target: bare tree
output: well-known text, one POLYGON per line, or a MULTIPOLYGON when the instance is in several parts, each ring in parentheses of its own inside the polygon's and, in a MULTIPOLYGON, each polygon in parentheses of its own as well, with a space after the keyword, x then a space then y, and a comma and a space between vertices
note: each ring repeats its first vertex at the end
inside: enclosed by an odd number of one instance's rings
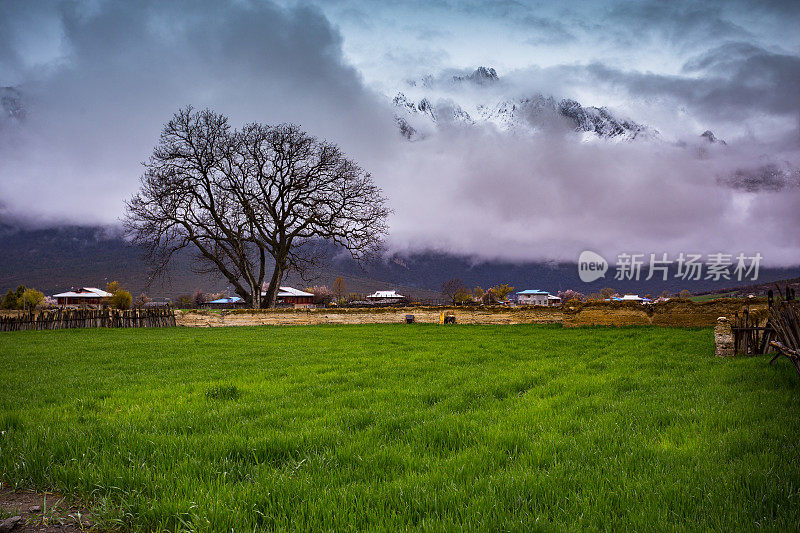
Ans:
POLYGON ((342 277, 338 276, 334 282, 333 287, 333 292, 337 299, 341 301, 346 293, 346 285, 342 277))
POLYGON ((465 286, 460 278, 453 278, 442 283, 441 290, 442 295, 444 298, 452 303, 456 303, 457 295, 467 290, 465 286))
POLYGON ((387 229, 386 221, 389 211, 381 191, 373 182, 371 176, 349 159, 334 145, 314 138, 293 125, 268 126, 255 123, 248 124, 241 131, 231 130, 226 117, 209 110, 196 112, 190 107, 177 112, 164 128, 159 142, 145 167, 140 190, 127 204, 126 227, 134 242, 144 246, 156 274, 164 272, 176 251, 192 246, 196 249, 201 269, 220 271, 233 286, 236 293, 256 308, 274 306, 276 293, 287 271, 294 269, 302 275, 320 259, 314 252, 314 240, 329 240, 348 250, 353 258, 361 262, 371 257, 379 248, 387 229), (265 281, 269 283, 265 298, 260 294, 265 281), (272 259, 272 272, 268 279, 268 257, 272 259))

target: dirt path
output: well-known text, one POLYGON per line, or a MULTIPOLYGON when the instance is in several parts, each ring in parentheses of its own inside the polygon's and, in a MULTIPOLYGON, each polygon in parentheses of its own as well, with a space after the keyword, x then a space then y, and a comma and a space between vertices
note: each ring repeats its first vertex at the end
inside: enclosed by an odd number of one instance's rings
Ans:
POLYGON ((91 515, 86 511, 75 506, 70 505, 64 497, 51 493, 40 493, 22 490, 16 492, 0 486, 0 532, 9 531, 13 533, 31 533, 35 532, 60 533, 73 533, 85 531, 91 526, 91 515), (20 517, 15 521, 13 517, 20 517))

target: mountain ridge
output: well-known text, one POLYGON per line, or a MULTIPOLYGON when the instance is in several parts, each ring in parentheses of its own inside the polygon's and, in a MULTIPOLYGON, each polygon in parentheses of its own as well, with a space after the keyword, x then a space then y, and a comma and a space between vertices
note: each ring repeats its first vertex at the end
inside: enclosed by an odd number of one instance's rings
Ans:
MULTIPOLYGON (((534 134, 544 131, 574 132, 598 138, 620 140, 632 140, 642 136, 656 139, 659 135, 657 130, 629 119, 618 117, 606 107, 585 106, 572 98, 558 98, 537 92, 527 96, 513 97, 498 97, 485 94, 483 101, 474 105, 471 113, 465 104, 455 101, 451 95, 436 97, 429 93, 415 99, 400 91, 390 100, 395 110, 394 118, 402 136, 411 141, 424 139, 430 131, 444 125, 472 126, 478 124, 492 124, 500 130, 534 134)), ((468 84, 479 89, 500 83, 500 78, 494 68, 481 66, 471 73, 463 75, 453 75, 448 79, 436 80, 431 76, 424 76, 420 83, 413 81, 407 82, 408 87, 416 92, 421 87, 426 90, 468 84)), ((703 134, 709 140, 715 139, 712 132, 708 131, 703 134)))
MULTIPOLYGON (((49 295, 77 286, 101 286, 110 281, 118 280, 136 296, 143 291, 152 297, 171 297, 196 291, 234 293, 221 275, 195 273, 192 268, 193 254, 187 250, 177 256, 169 277, 148 284, 148 268, 142 257, 142 250, 127 243, 115 228, 99 226, 62 226, 34 229, 6 225, 0 236, 0 290, 4 292, 22 284, 38 288, 49 295)), ((587 294, 609 286, 621 291, 658 295, 665 289, 675 293, 685 288, 693 292, 722 290, 735 284, 728 280, 688 282, 671 278, 666 283, 656 279, 649 281, 615 281, 611 269, 607 277, 588 284, 581 282, 575 263, 488 261, 436 251, 388 255, 362 269, 333 246, 321 242, 320 249, 326 259, 323 267, 308 281, 291 275, 285 283, 302 288, 316 284, 332 285, 336 277, 343 276, 348 286, 348 292, 368 293, 381 289, 397 289, 416 298, 430 300, 439 298, 442 282, 459 277, 467 287, 486 287, 507 282, 518 290, 536 288, 553 292, 571 289, 587 294)), ((800 266, 784 268, 763 268, 758 283, 794 278, 800 276, 800 266)))

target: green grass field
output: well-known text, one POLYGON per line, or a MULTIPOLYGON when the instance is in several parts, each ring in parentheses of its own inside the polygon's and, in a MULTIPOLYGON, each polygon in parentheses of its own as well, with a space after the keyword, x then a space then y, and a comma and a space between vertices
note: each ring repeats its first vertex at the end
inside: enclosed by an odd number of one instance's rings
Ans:
POLYGON ((715 359, 711 329, 623 328, 564 329, 548 326, 367 325, 153 330, 70 330, 0 334, 0 478, 12 486, 57 490, 92 506, 102 526, 138 530, 406 530, 725 530, 797 530, 800 519, 800 381, 787 362, 768 367, 766 358, 715 359))
POLYGON ((693 296, 689 298, 691 300, 695 302, 705 302, 723 298, 728 298, 732 297, 737 293, 731 292, 726 293, 720 293, 706 294, 697 296, 693 296))

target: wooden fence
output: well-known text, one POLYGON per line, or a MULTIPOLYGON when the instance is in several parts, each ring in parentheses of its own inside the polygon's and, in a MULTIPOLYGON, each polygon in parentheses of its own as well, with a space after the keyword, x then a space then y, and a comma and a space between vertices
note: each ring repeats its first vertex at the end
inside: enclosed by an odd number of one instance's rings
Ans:
POLYGON ((172 308, 167 309, 147 309, 121 310, 105 309, 101 310, 65 309, 34 311, 13 316, 0 316, 0 331, 39 330, 46 330, 76 328, 123 328, 146 327, 176 327, 175 314, 172 308))

